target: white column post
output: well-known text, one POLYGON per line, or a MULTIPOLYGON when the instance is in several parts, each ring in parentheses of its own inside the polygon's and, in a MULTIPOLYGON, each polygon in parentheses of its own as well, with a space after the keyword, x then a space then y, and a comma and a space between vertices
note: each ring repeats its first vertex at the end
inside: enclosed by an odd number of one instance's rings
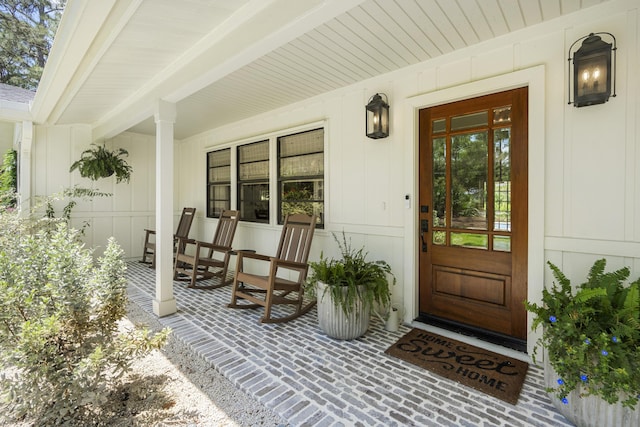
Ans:
POLYGON ((174 139, 174 126, 176 115, 175 104, 159 100, 155 111, 156 135, 156 240, 156 296, 153 302, 153 310, 156 315, 161 317, 175 313, 177 309, 176 303, 173 293, 173 240, 174 228, 173 223, 174 139))
POLYGON ((15 141, 17 146, 14 147, 17 151, 19 157, 18 164, 18 181, 19 209, 20 215, 25 217, 30 214, 32 202, 31 199, 31 153, 33 137, 33 122, 29 121, 23 121, 19 130, 16 123, 16 129, 20 133, 18 141, 15 141))

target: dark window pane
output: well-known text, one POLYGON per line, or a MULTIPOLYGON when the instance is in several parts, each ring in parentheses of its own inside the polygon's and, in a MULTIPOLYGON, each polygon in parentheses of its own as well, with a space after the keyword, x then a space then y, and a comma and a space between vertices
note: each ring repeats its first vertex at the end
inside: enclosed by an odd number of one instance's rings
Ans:
POLYGON ((240 215, 242 220, 259 222, 263 222, 267 223, 269 219, 269 188, 268 181, 264 183, 241 184, 239 188, 239 201, 240 215))
POLYGON ((208 152, 207 155, 207 217, 218 217, 222 209, 230 209, 230 191, 231 173, 230 160, 231 148, 208 152))

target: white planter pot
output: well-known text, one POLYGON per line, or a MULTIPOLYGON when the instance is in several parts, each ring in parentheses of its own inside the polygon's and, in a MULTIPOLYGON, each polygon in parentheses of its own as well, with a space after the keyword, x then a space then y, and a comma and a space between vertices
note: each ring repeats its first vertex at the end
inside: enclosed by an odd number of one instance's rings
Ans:
MULTIPOLYGON (((576 388, 567 398, 569 404, 564 404, 554 395, 550 393, 550 398, 553 404, 559 412, 578 427, 601 427, 605 426, 628 427, 636 427, 640 426, 640 406, 636 406, 635 410, 623 407, 621 403, 611 404, 596 396, 579 397, 580 390, 576 388)), ((558 375, 548 361, 548 356, 545 354, 545 387, 557 387, 558 375)))
POLYGON ((340 307, 336 306, 330 293, 325 291, 327 284, 318 281, 317 288, 317 304, 318 320, 320 328, 329 336, 338 339, 348 340, 357 338, 365 334, 368 328, 370 319, 370 307, 364 307, 361 301, 356 302, 356 310, 352 315, 347 316, 340 307))

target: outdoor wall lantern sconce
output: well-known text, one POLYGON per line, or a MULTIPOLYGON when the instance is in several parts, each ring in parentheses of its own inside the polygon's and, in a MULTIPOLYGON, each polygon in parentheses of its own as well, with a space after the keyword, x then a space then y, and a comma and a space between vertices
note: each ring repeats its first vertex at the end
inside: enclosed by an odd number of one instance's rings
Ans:
POLYGON ((611 95, 615 98, 616 39, 612 34, 605 32, 592 33, 577 40, 571 45, 568 56, 569 104, 573 103, 575 107, 580 107, 601 104, 607 101, 611 95), (613 43, 607 43, 598 35, 607 35, 611 37, 613 43), (573 101, 571 101, 571 68, 573 64, 573 101), (580 40, 584 40, 578 50, 571 56, 574 47, 580 40), (613 53, 613 68, 611 58, 613 53), (613 95, 612 92, 612 79, 613 81, 613 95))
MULTIPOLYGON (((366 136, 373 139, 378 139, 387 137, 389 134, 389 104, 377 93, 370 98, 366 107, 366 136)), ((382 94, 387 98, 386 94, 382 94)))

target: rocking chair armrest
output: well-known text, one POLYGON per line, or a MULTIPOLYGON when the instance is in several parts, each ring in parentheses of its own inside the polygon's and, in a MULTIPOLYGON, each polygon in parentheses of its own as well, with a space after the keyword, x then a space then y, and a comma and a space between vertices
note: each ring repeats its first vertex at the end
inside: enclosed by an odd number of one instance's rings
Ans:
POLYGON ((272 256, 271 260, 275 263, 277 267, 281 267, 289 269, 301 270, 305 270, 308 269, 308 265, 306 262, 302 262, 290 261, 282 259, 274 258, 272 256))
POLYGON ((181 244, 196 244, 197 242, 196 240, 191 238, 185 237, 175 236, 174 234, 174 241, 181 244))
POLYGON ((222 246, 211 243, 200 241, 195 241, 196 246, 197 248, 201 248, 212 249, 219 252, 228 252, 232 250, 232 248, 230 247, 222 246))
POLYGON ((239 261, 243 258, 249 258, 263 261, 270 262, 273 257, 269 256, 241 250, 237 250, 238 256, 238 261, 239 261))

